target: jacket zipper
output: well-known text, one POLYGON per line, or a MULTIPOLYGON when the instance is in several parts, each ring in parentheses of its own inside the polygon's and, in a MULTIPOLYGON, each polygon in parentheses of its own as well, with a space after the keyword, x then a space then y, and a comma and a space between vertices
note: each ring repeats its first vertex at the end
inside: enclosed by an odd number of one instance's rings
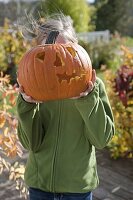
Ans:
POLYGON ((58 105, 59 105, 59 113, 58 124, 58 128, 57 126, 58 130, 57 137, 54 151, 53 162, 52 174, 51 179, 51 190, 52 192, 56 192, 55 189, 55 176, 56 168, 56 164, 57 158, 56 160, 57 156, 59 143, 60 130, 61 122, 61 115, 62 101, 60 101, 58 105))

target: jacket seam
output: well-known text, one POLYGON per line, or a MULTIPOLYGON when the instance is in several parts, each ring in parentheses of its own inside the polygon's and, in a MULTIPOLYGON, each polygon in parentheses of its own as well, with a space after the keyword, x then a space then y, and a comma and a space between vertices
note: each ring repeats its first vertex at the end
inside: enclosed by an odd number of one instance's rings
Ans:
MULTIPOLYGON (((57 157, 56 159, 57 156, 58 146, 59 137, 60 123, 61 118, 60 120, 61 112, 61 107, 60 100, 58 104, 59 112, 58 123, 57 128, 56 143, 55 142, 54 154, 52 162, 52 169, 51 178, 51 182, 50 187, 53 192, 55 192, 55 183, 54 185, 55 181, 55 169, 56 161, 57 157)), ((62 101, 61 102, 62 104, 62 101)))
POLYGON ((34 160, 36 166, 37 174, 37 184, 39 188, 39 174, 38 165, 36 159, 35 154, 36 153, 32 152, 34 160))
POLYGON ((58 138, 57 145, 56 158, 55 165, 54 176, 55 174, 54 179, 54 189, 56 193, 55 186, 56 185, 57 187, 57 184, 55 184, 56 182, 57 171, 57 167, 59 155, 59 149, 60 145, 59 145, 61 137, 61 132, 62 126, 61 128, 62 124, 62 119, 61 121, 62 117, 62 115, 63 111, 62 113, 63 105, 63 101, 61 101, 60 110, 59 124, 57 125, 59 125, 58 130, 58 138))

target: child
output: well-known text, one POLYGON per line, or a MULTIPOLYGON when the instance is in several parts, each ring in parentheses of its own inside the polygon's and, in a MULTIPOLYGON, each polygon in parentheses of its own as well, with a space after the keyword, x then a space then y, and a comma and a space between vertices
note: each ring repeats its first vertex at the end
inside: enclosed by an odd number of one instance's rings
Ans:
MULTIPOLYGON (((100 149, 104 148, 110 140, 114 134, 114 124, 112 112, 106 92, 105 87, 101 79, 97 78, 94 70, 93 69, 92 79, 89 83, 87 91, 83 93, 78 97, 68 99, 43 102, 39 102, 39 109, 37 102, 33 99, 25 94, 21 85, 20 86, 20 93, 17 100, 18 124, 18 136, 24 148, 29 151, 29 155, 25 171, 25 181, 29 189, 30 200, 92 200, 92 192, 98 185, 97 165, 96 162, 95 148, 100 149)), ((56 16, 58 17, 49 19, 42 25, 38 29, 37 35, 36 37, 38 44, 44 44, 49 33, 54 30, 60 32, 56 39, 56 43, 78 42, 70 18, 65 16, 56 16)))

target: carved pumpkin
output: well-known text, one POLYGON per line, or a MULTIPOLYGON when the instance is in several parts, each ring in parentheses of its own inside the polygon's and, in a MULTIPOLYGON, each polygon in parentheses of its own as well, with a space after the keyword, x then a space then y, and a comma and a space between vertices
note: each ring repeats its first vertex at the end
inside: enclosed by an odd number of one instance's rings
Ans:
POLYGON ((49 44, 39 45, 33 48, 26 53, 22 58, 19 64, 18 71, 18 79, 19 83, 23 86, 25 93, 31 97, 36 100, 43 100, 43 101, 69 98, 79 96, 79 94, 87 89, 87 83, 91 80, 92 74, 92 68, 90 59, 86 51, 79 45, 74 43, 61 44, 49 44))

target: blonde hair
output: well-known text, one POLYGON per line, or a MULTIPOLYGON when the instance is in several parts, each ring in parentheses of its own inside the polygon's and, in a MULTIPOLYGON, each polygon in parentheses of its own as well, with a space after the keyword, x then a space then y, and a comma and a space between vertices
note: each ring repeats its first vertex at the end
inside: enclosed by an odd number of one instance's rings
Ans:
POLYGON ((65 16, 65 15, 61 13, 62 14, 56 14, 46 17, 43 22, 38 21, 34 19, 32 15, 27 16, 28 19, 26 23, 25 22, 23 26, 20 22, 19 27, 24 38, 25 38, 28 40, 36 39, 38 44, 41 44, 43 40, 47 38, 47 37, 51 31, 58 31, 60 36, 67 42, 72 42, 77 43, 78 41, 73 25, 73 22, 70 16, 65 16))

